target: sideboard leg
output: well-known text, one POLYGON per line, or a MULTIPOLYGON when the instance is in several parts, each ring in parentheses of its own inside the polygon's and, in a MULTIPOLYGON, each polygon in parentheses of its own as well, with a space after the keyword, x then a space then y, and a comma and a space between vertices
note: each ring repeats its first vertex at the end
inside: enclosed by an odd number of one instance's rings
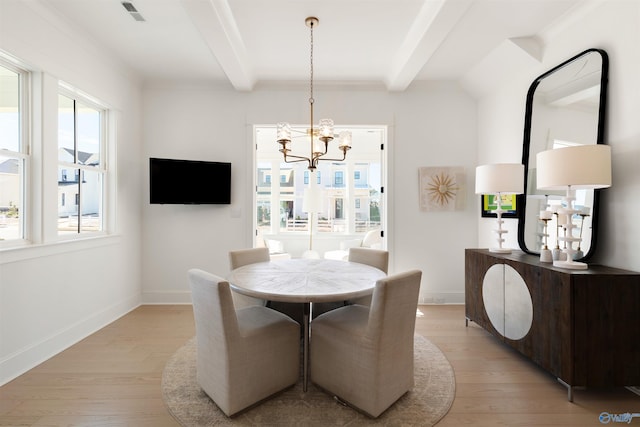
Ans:
POLYGON ((567 397, 569 402, 573 402, 573 387, 561 379, 559 378, 557 378, 558 381, 567 388, 568 392, 567 397))
POLYGON ((465 327, 468 327, 469 321, 470 319, 467 317, 465 317, 465 327))

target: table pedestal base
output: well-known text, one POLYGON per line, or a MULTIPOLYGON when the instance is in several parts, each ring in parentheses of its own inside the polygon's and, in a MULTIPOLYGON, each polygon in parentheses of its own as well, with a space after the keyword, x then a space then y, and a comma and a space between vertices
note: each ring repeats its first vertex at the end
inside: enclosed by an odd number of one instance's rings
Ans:
POLYGON ((311 311, 311 304, 311 302, 303 303, 304 308, 303 315, 303 391, 306 392, 307 390, 308 381, 309 373, 308 375, 309 352, 310 321, 311 311))

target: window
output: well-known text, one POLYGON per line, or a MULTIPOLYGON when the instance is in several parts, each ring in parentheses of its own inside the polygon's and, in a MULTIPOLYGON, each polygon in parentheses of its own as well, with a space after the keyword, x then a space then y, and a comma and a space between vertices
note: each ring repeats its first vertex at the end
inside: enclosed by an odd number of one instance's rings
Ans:
POLYGON ((354 174, 354 178, 355 180, 359 180, 360 178, 360 171, 355 171, 354 174))
POLYGON ((38 244, 88 233, 101 234, 114 223, 105 217, 107 192, 115 183, 115 178, 109 174, 107 158, 109 119, 109 111, 98 101, 55 79, 45 78, 39 70, 29 70, 20 60, 0 51, 0 247, 9 248, 31 243, 38 244), (57 172, 56 178, 41 180, 52 169, 57 172), (43 97, 52 90, 57 91, 58 97, 43 97), (33 111, 29 101, 33 99, 39 110, 33 111))
MULTIPOLYGON (((304 170, 304 183, 305 185, 309 184, 309 177, 310 171, 308 170, 304 170)), ((321 183, 321 171, 317 170, 313 173, 316 175, 316 183, 319 184, 321 183)))
MULTIPOLYGON (((290 239, 296 239, 295 233, 299 234, 301 239, 308 240, 309 226, 309 213, 303 209, 304 189, 315 182, 323 197, 321 211, 316 214, 317 226, 313 227, 314 233, 349 235, 362 234, 371 229, 383 227, 384 204, 382 187, 385 155, 382 150, 386 137, 387 127, 364 127, 344 128, 339 130, 351 130, 353 135, 352 149, 348 153, 348 161, 320 161, 315 171, 311 172, 306 162, 285 163, 275 141, 276 131, 275 126, 256 126, 254 130, 256 153, 256 167, 255 176, 256 190, 254 207, 256 234, 258 241, 264 236, 271 239, 276 234, 290 234, 290 239), (287 176, 286 182, 281 180, 270 185, 264 184, 264 176, 287 176)), ((292 154, 305 155, 306 143, 293 140, 292 154)), ((306 130, 301 127, 299 133, 306 136, 306 130)), ((338 158, 338 154, 330 153, 328 157, 338 158)), ((336 242, 342 237, 336 236, 336 242)))
POLYGON ((25 239, 26 228, 25 221, 26 205, 26 173, 30 160, 29 151, 28 116, 28 85, 29 73, 0 56, 0 205, 0 241, 16 241, 25 239))
POLYGON ((63 203, 58 207, 58 235, 82 234, 100 232, 104 230, 104 205, 106 169, 104 154, 107 110, 77 94, 61 89, 58 99, 58 192, 62 201, 70 197, 76 202, 72 205, 63 203), (73 170, 74 179, 69 181, 68 170, 73 170))

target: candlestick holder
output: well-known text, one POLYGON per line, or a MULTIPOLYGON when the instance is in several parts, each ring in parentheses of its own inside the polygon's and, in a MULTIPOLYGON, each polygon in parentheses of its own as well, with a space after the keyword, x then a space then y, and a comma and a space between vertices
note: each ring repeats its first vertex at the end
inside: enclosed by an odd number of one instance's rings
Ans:
POLYGON ((553 262, 553 256, 551 251, 548 247, 548 237, 549 235, 547 231, 548 221, 550 221, 550 218, 539 218, 543 223, 543 235, 542 233, 543 241, 543 247, 540 252, 540 262, 550 263, 553 262))
POLYGON ((584 253, 581 249, 582 236, 583 232, 585 217, 589 216, 589 214, 583 211, 578 214, 581 218, 580 224, 580 228, 578 246, 575 254, 574 255, 574 260, 580 259, 584 257, 584 253))
POLYGON ((566 259, 564 254, 561 249, 559 245, 560 237, 560 214, 556 211, 552 213, 556 216, 556 244, 552 252, 552 260, 555 261, 566 259))

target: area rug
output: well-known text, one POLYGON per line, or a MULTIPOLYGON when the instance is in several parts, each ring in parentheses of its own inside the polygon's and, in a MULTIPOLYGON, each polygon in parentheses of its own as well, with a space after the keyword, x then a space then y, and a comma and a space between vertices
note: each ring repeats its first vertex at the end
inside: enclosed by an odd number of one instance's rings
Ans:
POLYGON ((426 338, 415 334, 415 387, 375 420, 349 407, 344 406, 310 382, 306 393, 302 391, 302 381, 264 402, 231 418, 227 417, 201 389, 196 382, 196 339, 191 339, 170 358, 163 372, 162 385, 163 398, 171 414, 183 427, 214 426, 351 426, 370 425, 393 426, 432 426, 445 416, 452 404, 455 394, 455 377, 452 367, 441 351, 426 338))

